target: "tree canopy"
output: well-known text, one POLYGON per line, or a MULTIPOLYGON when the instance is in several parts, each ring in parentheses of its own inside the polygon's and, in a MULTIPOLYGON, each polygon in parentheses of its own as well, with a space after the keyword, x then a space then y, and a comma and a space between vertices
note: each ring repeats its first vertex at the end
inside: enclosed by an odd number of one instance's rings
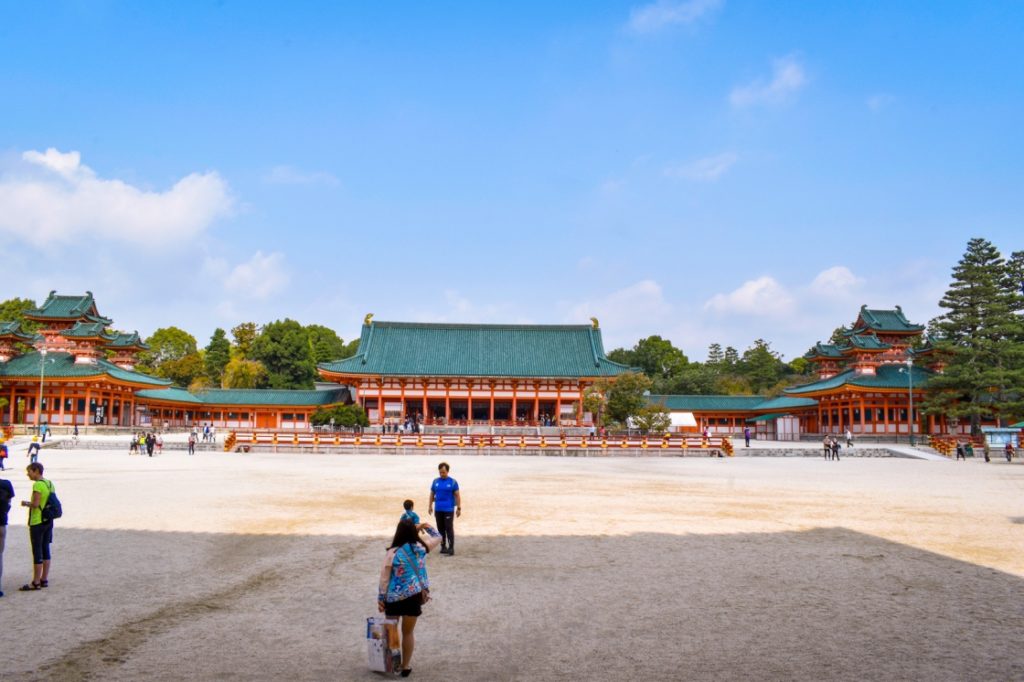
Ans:
POLYGON ((1021 288, 1021 257, 1015 252, 1008 263, 993 244, 984 239, 974 238, 969 241, 964 255, 953 269, 952 283, 939 304, 946 312, 932 322, 937 353, 945 362, 944 372, 931 378, 923 410, 929 413, 969 419, 973 432, 977 432, 982 418, 1020 416, 1024 375, 1024 294, 1021 288))
POLYGON ((214 332, 205 350, 205 368, 206 376, 212 385, 219 386, 223 378, 224 369, 230 360, 231 345, 224 330, 218 327, 214 332))
POLYGON ((292 319, 285 319, 267 324, 253 342, 250 352, 251 359, 261 362, 267 370, 268 381, 270 388, 287 389, 313 389, 316 375, 315 364, 310 346, 308 333, 302 325, 292 319))

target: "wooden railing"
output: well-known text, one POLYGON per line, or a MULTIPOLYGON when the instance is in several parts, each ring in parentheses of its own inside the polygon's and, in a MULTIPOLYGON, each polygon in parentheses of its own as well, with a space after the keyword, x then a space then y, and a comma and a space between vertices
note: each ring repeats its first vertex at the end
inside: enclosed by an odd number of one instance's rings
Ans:
POLYGON ((727 437, 711 437, 671 435, 667 436, 610 436, 603 438, 580 436, 539 436, 519 435, 515 436, 493 435, 422 434, 338 433, 333 434, 255 431, 232 431, 225 440, 225 451, 247 452, 255 448, 280 450, 340 447, 353 448, 401 448, 506 449, 560 449, 597 450, 638 449, 692 451, 713 455, 720 453, 730 456, 734 454, 731 440, 727 437))

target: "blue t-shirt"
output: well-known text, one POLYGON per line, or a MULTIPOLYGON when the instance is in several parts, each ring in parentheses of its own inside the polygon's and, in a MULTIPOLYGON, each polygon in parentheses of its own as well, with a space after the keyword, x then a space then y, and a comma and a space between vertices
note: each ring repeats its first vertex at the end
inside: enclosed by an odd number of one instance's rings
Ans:
POLYGON ((432 483, 431 490, 434 494, 435 504, 436 511, 445 512, 453 512, 455 509, 455 498, 454 493, 459 490, 459 486, 456 480, 450 477, 444 478, 438 477, 432 483))
POLYGON ((408 519, 418 526, 420 523, 420 519, 418 515, 414 511, 408 510, 403 513, 400 520, 408 519))

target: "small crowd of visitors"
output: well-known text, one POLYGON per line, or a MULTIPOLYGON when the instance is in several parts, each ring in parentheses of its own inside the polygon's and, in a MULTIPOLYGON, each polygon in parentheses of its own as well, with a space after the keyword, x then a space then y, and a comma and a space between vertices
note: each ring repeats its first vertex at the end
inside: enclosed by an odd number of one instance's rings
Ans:
POLYGON ((427 515, 435 515, 436 528, 427 522, 421 522, 419 516, 414 510, 414 500, 404 500, 403 511, 381 568, 377 600, 378 610, 390 618, 398 619, 401 638, 401 677, 407 677, 412 673, 411 660, 414 649, 414 631, 417 620, 422 614, 422 608, 430 599, 430 584, 425 562, 428 553, 439 547, 442 555, 454 556, 454 519, 462 514, 461 495, 457 481, 449 476, 450 468, 446 461, 438 465, 438 476, 431 484, 427 515))
POLYGON ((415 415, 409 416, 402 420, 385 421, 381 428, 381 432, 385 434, 391 433, 398 434, 417 434, 421 432, 422 421, 420 415, 415 415))
POLYGON ((153 457, 154 451, 158 454, 162 454, 163 444, 162 435, 151 432, 140 432, 132 435, 129 447, 129 454, 138 454, 147 453, 149 457, 153 457))

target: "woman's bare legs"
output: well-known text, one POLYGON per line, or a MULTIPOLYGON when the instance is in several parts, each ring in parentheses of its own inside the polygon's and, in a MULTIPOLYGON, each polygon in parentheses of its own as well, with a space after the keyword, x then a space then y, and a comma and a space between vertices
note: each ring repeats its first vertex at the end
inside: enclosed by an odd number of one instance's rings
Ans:
POLYGON ((415 640, 414 633, 417 617, 411 616, 403 616, 401 619, 401 625, 402 639, 401 643, 402 653, 402 670, 411 669, 410 663, 414 648, 415 640))

